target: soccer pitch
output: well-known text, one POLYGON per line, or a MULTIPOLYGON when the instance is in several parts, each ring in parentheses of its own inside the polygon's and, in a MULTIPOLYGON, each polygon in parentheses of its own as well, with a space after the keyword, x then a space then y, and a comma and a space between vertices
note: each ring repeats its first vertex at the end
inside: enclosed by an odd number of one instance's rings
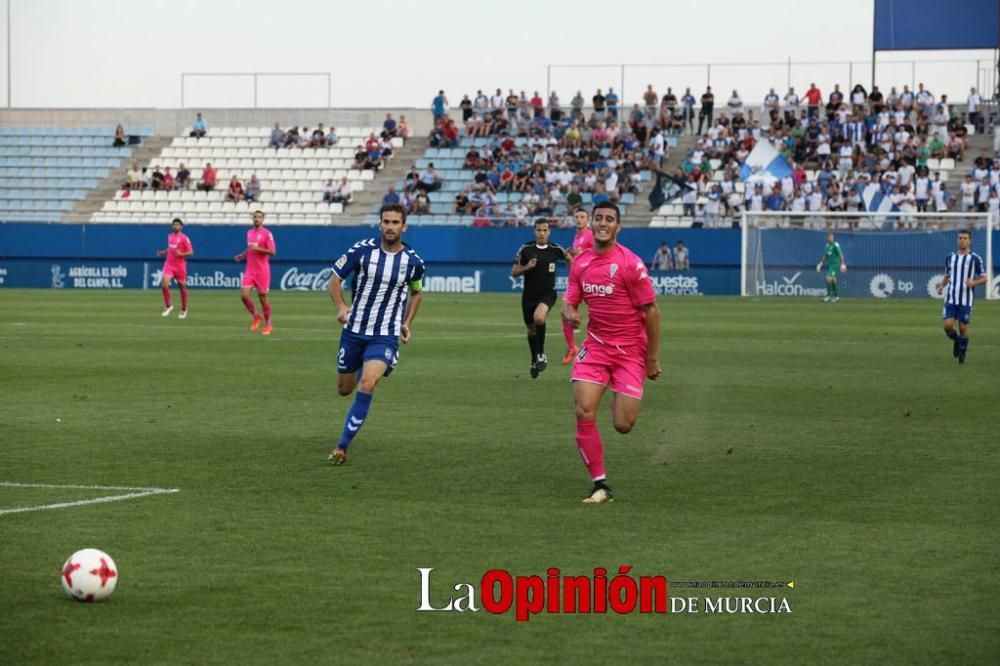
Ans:
POLYGON ((115 502, 5 514, 6 509, 83 501, 121 491, 0 485, 0 599, 0 663, 555 663, 597 660, 630 663, 996 663, 1000 658, 1000 573, 995 395, 1000 357, 1000 306, 981 301, 973 316, 968 363, 958 366, 939 324, 940 305, 929 300, 820 302, 812 300, 662 299, 662 378, 648 384, 638 426, 627 437, 613 433, 606 401, 599 420, 616 502, 593 507, 580 504, 590 485, 575 446, 572 398, 557 315, 548 320, 549 369, 533 381, 516 296, 428 294, 395 374, 378 386, 369 417, 344 468, 326 462, 350 401, 335 394, 335 310, 324 293, 274 293, 274 336, 253 335, 236 292, 193 291, 188 320, 162 319, 159 292, 118 292, 0 291, 0 483, 179 489, 115 502), (544 577, 550 566, 574 576, 631 564, 633 577, 663 575, 672 581, 794 580, 794 589, 672 589, 671 597, 774 597, 786 599, 792 613, 538 614, 520 623, 511 612, 422 612, 419 567, 431 568, 431 603, 443 607, 461 582, 475 585, 491 568, 544 577), (107 550, 121 568, 117 592, 104 604, 78 604, 63 596, 57 575, 65 558, 84 546, 107 550))

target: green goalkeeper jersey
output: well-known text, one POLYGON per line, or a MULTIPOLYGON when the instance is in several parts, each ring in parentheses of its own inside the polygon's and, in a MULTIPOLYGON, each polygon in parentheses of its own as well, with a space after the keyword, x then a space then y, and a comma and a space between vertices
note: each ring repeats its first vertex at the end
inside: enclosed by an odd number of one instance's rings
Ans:
POLYGON ((832 243, 826 243, 824 251, 824 261, 827 275, 837 275, 843 259, 843 253, 839 243, 835 241, 832 243))

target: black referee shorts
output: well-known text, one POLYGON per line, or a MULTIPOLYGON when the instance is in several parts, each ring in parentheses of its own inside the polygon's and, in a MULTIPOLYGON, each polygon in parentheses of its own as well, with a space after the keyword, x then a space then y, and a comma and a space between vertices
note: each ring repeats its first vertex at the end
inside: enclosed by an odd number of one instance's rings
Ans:
POLYGON ((539 304, 546 304, 550 310, 557 300, 557 293, 553 290, 548 291, 535 294, 524 293, 522 296, 522 311, 524 322, 528 327, 534 324, 534 312, 539 304))

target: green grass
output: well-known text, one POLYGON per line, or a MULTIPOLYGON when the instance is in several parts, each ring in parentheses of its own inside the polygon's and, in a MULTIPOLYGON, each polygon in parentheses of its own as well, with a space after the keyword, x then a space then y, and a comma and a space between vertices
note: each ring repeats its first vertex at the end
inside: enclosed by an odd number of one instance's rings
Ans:
MULTIPOLYGON (((590 663, 996 663, 1000 658, 1000 581, 996 386, 1000 361, 1000 308, 989 302, 976 307, 968 364, 956 365, 932 301, 823 303, 802 300, 664 299, 661 379, 648 385, 638 425, 627 437, 612 432, 606 403, 599 420, 618 502, 594 508, 579 504, 589 484, 576 450, 569 371, 557 362, 537 380, 530 381, 517 297, 429 294, 396 373, 379 386, 368 421, 342 469, 327 465, 326 455, 350 402, 335 393, 336 328, 330 304, 322 294, 275 294, 275 336, 250 334, 248 318, 233 293, 194 291, 189 320, 161 319, 157 292, 114 292, 0 291, 0 482, 171 487, 182 492, 115 503, 0 516, 0 664, 53 663, 590 663), (553 565, 572 575, 628 564, 636 575, 665 575, 671 579, 795 580, 794 591, 675 590, 680 596, 784 596, 792 615, 538 615, 523 624, 511 613, 419 613, 419 567, 434 567, 434 602, 440 604, 455 583, 477 582, 491 567, 540 576, 553 565), (103 605, 76 604, 63 596, 56 573, 70 552, 90 545, 109 551, 122 571, 117 592, 103 605)), ((0 508, 91 498, 95 492, 0 488, 0 508)), ((550 318, 549 356, 564 351, 557 320, 550 318)))

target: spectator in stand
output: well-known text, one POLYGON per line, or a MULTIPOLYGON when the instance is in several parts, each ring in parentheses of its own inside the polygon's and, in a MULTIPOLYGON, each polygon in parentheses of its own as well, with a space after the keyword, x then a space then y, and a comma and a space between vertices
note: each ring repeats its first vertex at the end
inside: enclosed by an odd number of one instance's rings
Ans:
POLYGON ((304 149, 310 147, 312 140, 312 135, 310 131, 307 127, 304 127, 300 133, 298 139, 298 147, 304 149))
POLYGON ((976 88, 972 87, 967 98, 967 104, 968 122, 972 124, 976 133, 984 133, 984 128, 981 123, 982 98, 978 93, 976 88))
POLYGON ((183 163, 180 163, 176 176, 176 187, 179 189, 188 189, 190 185, 190 172, 183 163))
POLYGON ((146 167, 141 168, 140 181, 140 189, 146 189, 151 187, 151 174, 146 167))
POLYGON ((161 188, 168 191, 171 191, 177 188, 176 187, 175 176, 171 172, 169 165, 164 170, 161 188))
POLYGON ((276 122, 270 134, 269 147, 276 149, 284 145, 285 138, 285 132, 281 129, 280 124, 276 122))
POLYGON ((338 203, 345 205, 349 203, 351 198, 351 187, 346 175, 338 183, 334 183, 332 179, 328 180, 324 188, 323 202, 330 204, 338 203))
POLYGON ((607 95, 605 96, 605 100, 607 108, 608 118, 611 120, 617 120, 619 111, 619 97, 614 91, 613 87, 609 87, 607 95))
POLYGON ((438 177, 433 163, 429 163, 427 168, 420 174, 418 181, 416 185, 416 189, 423 192, 432 192, 441 189, 441 183, 438 177))
POLYGON ((206 163, 205 169, 203 171, 201 180, 198 185, 198 190, 208 192, 210 192, 214 190, 217 184, 217 173, 210 163, 206 163))
POLYGON ((438 94, 432 101, 432 111, 435 121, 445 116, 446 116, 448 107, 449 106, 447 98, 443 90, 440 90, 438 94))
POLYGON ((489 111, 489 97, 483 93, 482 89, 479 89, 473 101, 473 107, 476 117, 481 120, 485 119, 486 116, 489 111))
POLYGON ((793 87, 789 87, 788 91, 784 97, 785 111, 785 124, 791 127, 795 127, 799 113, 800 99, 793 87))
POLYGON ((411 137, 411 128, 408 120, 406 115, 401 115, 399 121, 397 136, 405 140, 411 137))
POLYGON ((693 120, 694 122, 696 100, 691 91, 690 87, 687 87, 684 94, 681 99, 682 111, 682 124, 687 127, 688 131, 693 133, 694 129, 693 120))
POLYGON ((200 112, 196 113, 196 118, 192 125, 192 130, 189 136, 196 138, 204 138, 207 133, 207 123, 200 112))
POLYGON ((805 93, 805 98, 807 106, 807 114, 810 119, 815 118, 819 116, 819 110, 822 103, 822 96, 821 91, 817 88, 815 83, 811 83, 809 90, 805 93))
POLYGON ((234 173, 229 183, 227 193, 225 197, 226 201, 236 203, 242 200, 244 195, 244 189, 242 184, 234 173))
POLYGON ((413 200, 412 211, 414 215, 430 214, 430 204, 426 192, 422 190, 417 190, 413 200))
POLYGON ((549 96, 548 104, 550 120, 554 123, 559 123, 562 118, 562 112, 560 104, 560 100, 556 91, 553 90, 549 96))
POLYGON ((500 88, 497 88, 494 95, 490 96, 489 105, 490 111, 493 112, 503 111, 505 104, 505 99, 500 88))
POLYGON ((601 89, 597 89, 596 94, 592 97, 593 111, 592 119, 599 122, 604 120, 606 105, 606 98, 602 93, 601 89))
POLYGON ((316 129, 312 132, 309 144, 307 145, 311 148, 318 148, 327 146, 326 138, 323 124, 321 122, 316 129))
POLYGON ((123 147, 127 145, 127 138, 125 134, 124 128, 122 124, 118 124, 115 130, 115 134, 113 143, 113 147, 123 147))
POLYGON ((160 165, 156 165, 150 179, 152 189, 156 190, 160 190, 162 187, 164 177, 160 165))
POLYGON ((352 169, 363 170, 367 168, 368 154, 363 145, 359 145, 356 150, 353 163, 351 167, 352 169))
POLYGON ((867 90, 859 83, 854 86, 851 92, 850 101, 855 113, 859 113, 863 112, 864 108, 867 104, 867 90))
POLYGON ((734 89, 731 96, 727 102, 727 107, 732 117, 742 117, 743 113, 743 102, 736 89, 734 89))
POLYGON ((332 147, 336 145, 338 139, 335 126, 331 124, 331 125, 327 133, 327 146, 332 147))
POLYGON ((571 108, 572 118, 578 122, 580 122, 583 118, 583 108, 585 101, 582 95, 582 91, 578 90, 571 102, 571 108))
POLYGON ((127 171, 125 183, 123 185, 123 190, 138 190, 142 188, 141 171, 138 164, 134 162, 131 168, 127 171))
POLYGON ((529 102, 532 108, 534 117, 539 118, 545 115, 544 103, 537 89, 529 102))
POLYGON ((372 169, 377 171, 382 166, 382 146, 379 140, 373 131, 366 140, 364 147, 366 154, 366 169, 372 169))
POLYGON ((399 195, 396 191, 394 185, 389 185, 387 193, 383 196, 382 203, 384 205, 394 205, 399 204, 401 200, 399 195))
POLYGON ((648 84, 646 90, 643 95, 643 99, 645 104, 646 112, 656 114, 660 99, 658 94, 654 90, 652 84, 648 84))
POLYGON ((460 215, 470 214, 472 209, 472 204, 467 191, 464 190, 456 194, 453 201, 453 213, 460 215))
POLYGON ((257 174, 253 174, 245 187, 244 200, 247 202, 258 202, 261 192, 261 184, 256 175, 257 174))
POLYGON ((297 147, 299 144, 299 131, 298 127, 294 127, 285 133, 285 137, 283 147, 288 148, 297 147))
POLYGON ((466 93, 460 102, 459 107, 462 113, 462 120, 463 124, 468 123, 474 114, 473 105, 472 101, 466 93))
POLYGON ((709 129, 713 125, 714 95, 711 90, 711 86, 707 86, 705 92, 701 97, 701 106, 699 114, 699 122, 697 134, 701 136, 703 124, 709 129))
POLYGON ((391 113, 387 113, 383 125, 383 130, 381 135, 383 139, 390 139, 394 138, 398 135, 399 129, 397 121, 393 118, 391 113))

